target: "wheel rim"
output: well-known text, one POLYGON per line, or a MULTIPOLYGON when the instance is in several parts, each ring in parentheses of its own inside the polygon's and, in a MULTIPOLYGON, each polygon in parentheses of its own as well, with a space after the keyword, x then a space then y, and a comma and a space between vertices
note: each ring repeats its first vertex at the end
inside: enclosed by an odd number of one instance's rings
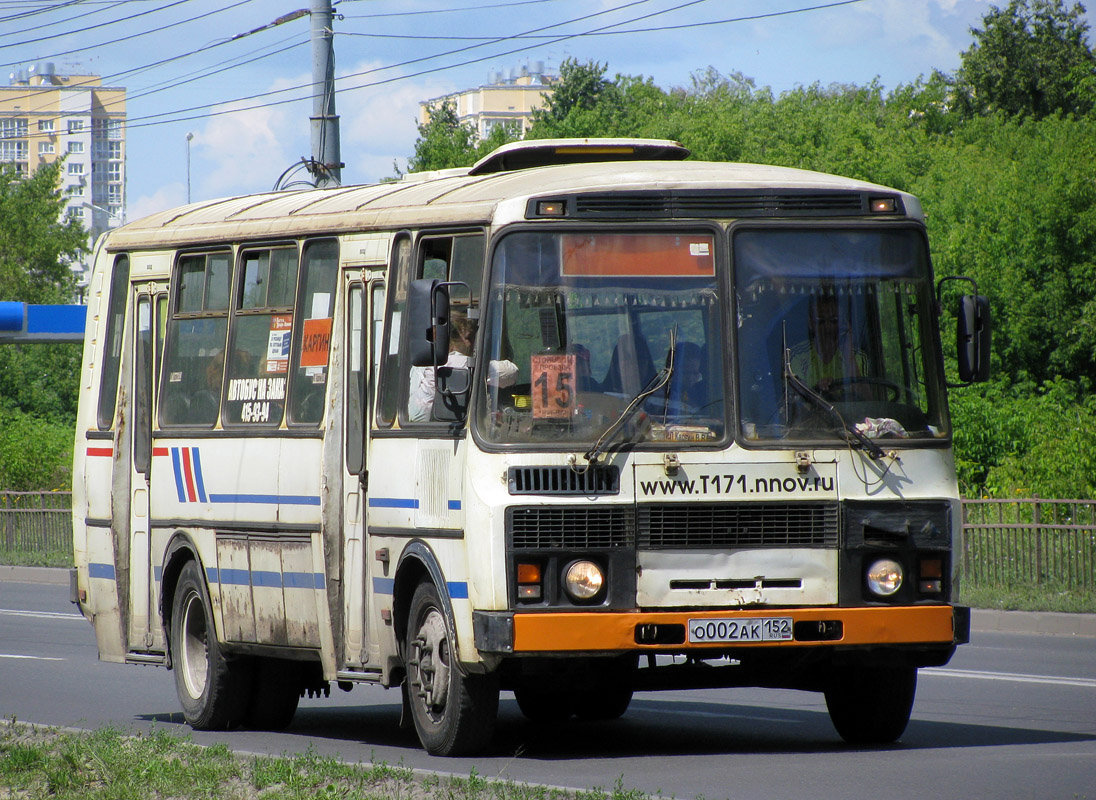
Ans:
POLYGON ((202 697, 207 682, 208 668, 207 628, 203 603, 197 592, 190 592, 185 600, 181 622, 182 644, 180 669, 187 691, 195 699, 202 697))
POLYGON ((413 644, 414 651, 412 661, 414 673, 413 688, 423 708, 433 722, 438 723, 444 716, 448 693, 451 667, 449 646, 445 622, 438 609, 430 608, 423 618, 413 644))

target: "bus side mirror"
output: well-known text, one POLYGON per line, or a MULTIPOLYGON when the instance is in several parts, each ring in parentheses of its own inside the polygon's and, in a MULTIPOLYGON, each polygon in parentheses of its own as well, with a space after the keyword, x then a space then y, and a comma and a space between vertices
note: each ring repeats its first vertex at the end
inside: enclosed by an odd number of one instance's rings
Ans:
POLYGON ((449 354, 449 296, 448 285, 435 279, 421 279, 412 281, 409 288, 407 312, 408 322, 408 346, 412 366, 440 366, 445 364, 449 354))
POLYGON ((977 295, 965 295, 960 298, 960 305, 957 321, 957 347, 959 381, 965 383, 983 382, 989 379, 991 342, 991 316, 989 302, 985 296, 977 295))

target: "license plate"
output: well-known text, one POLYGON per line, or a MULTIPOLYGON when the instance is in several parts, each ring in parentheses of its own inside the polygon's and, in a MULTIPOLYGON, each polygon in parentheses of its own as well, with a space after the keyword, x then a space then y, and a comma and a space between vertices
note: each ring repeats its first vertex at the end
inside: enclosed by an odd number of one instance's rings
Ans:
POLYGON ((786 641, 793 640, 793 620, 788 617, 771 617, 767 618, 739 618, 735 619, 723 618, 690 619, 688 623, 689 639, 690 643, 786 641))

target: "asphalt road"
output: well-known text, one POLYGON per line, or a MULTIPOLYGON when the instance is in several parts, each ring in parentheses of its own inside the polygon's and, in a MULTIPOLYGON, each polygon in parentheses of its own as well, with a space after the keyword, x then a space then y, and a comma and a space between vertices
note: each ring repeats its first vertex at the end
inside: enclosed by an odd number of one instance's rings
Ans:
MULTIPOLYGON (((349 761, 376 761, 466 776, 474 766, 480 776, 580 788, 623 786, 666 797, 745 798, 966 798, 1096 798, 1096 637, 977 632, 946 668, 922 671, 912 721, 898 745, 878 750, 858 750, 844 745, 831 727, 821 695, 789 691, 736 689, 639 694, 622 720, 606 723, 572 723, 547 730, 524 720, 510 695, 503 695, 498 732, 489 755, 475 759, 432 758, 419 748, 413 734, 398 730, 399 694, 378 688, 361 686, 346 694, 334 688, 330 698, 304 699, 292 725, 285 733, 193 733, 197 743, 223 742, 239 750, 276 754, 302 752, 308 748, 349 761)), ((172 674, 163 669, 99 663, 91 627, 67 601, 67 586, 0 580, 0 717, 86 729, 109 725, 129 729, 159 728, 189 734, 178 710, 172 674)))

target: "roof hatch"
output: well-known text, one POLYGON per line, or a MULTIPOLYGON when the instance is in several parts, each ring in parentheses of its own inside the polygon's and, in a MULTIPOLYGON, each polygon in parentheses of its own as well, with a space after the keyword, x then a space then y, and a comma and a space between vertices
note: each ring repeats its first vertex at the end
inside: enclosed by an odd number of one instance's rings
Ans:
POLYGON ((480 160, 468 171, 468 175, 480 175, 552 165, 615 161, 673 161, 685 159, 691 152, 679 143, 670 140, 638 139, 591 138, 587 139, 552 139, 521 141, 502 146, 480 160))

